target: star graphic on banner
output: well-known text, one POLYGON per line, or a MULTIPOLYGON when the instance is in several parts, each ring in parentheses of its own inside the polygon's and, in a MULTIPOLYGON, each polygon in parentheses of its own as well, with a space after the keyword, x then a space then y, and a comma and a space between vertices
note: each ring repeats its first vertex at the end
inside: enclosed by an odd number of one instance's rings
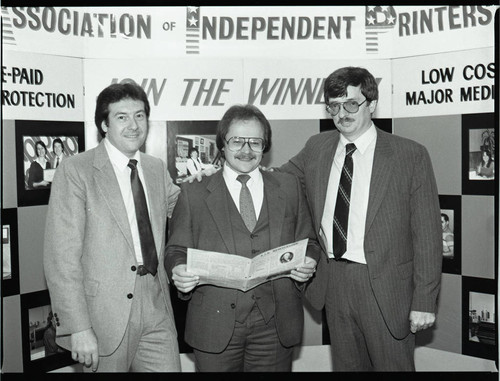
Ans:
POLYGON ((394 24, 395 22, 395 17, 394 17, 391 15, 389 15, 387 19, 388 24, 394 24))
POLYGON ((368 6, 367 9, 368 7, 368 12, 374 12, 376 7, 374 6, 368 6))
POLYGON ((188 6, 188 13, 195 13, 197 12, 199 7, 193 6, 188 6))
POLYGON ((198 20, 192 16, 189 20, 188 18, 189 26, 195 26, 196 28, 198 20))
POLYGON ((389 12, 389 6, 382 6, 380 7, 383 12, 389 12))
POLYGON ((368 24, 372 24, 374 25, 375 20, 371 15, 367 18, 368 24))

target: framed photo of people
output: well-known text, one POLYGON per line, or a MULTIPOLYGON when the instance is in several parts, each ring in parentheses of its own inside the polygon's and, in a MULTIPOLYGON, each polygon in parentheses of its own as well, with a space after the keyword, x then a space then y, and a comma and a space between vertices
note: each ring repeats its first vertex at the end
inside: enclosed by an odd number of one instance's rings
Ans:
POLYGON ((442 246, 443 261, 442 266, 443 273, 461 274, 461 200, 461 196, 453 195, 439 195, 439 199, 441 211, 442 246))
POLYGON ((2 297, 19 294, 20 285, 19 280, 19 265, 18 242, 18 234, 17 211, 16 207, 11 209, 2 209, 1 213, 2 227, 2 297))
POLYGON ((76 363, 71 357, 71 352, 57 345, 55 339, 56 328, 59 318, 51 310, 50 298, 48 290, 44 290, 21 295, 21 316, 23 367, 23 372, 46 372, 76 363))
POLYGON ((55 172, 63 160, 85 150, 84 127, 84 122, 46 121, 37 121, 24 120, 15 122, 16 136, 16 169, 18 202, 18 206, 42 205, 48 203, 50 188, 55 172))
POLYGON ((216 133, 217 121, 167 121, 167 159, 169 172, 174 182, 178 184, 184 182, 186 178, 198 172, 209 168, 217 169, 222 166, 222 158, 216 146, 216 133))
POLYGON ((462 354, 494 360, 497 358, 497 327, 495 295, 495 279, 478 278, 462 276, 462 307, 463 311, 462 322, 462 354))
POLYGON ((496 157, 495 136, 495 122, 494 113, 485 113, 481 114, 466 114, 462 115, 462 194, 473 195, 494 195, 495 183, 495 161, 496 157))

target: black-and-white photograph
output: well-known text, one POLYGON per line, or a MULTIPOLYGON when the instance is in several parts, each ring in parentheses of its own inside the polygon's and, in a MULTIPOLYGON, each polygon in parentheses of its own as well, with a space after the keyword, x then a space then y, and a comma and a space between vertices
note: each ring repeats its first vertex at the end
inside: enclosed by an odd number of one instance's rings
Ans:
POLYGON ((495 130, 493 113, 487 114, 467 114, 462 116, 462 148, 463 194, 475 194, 494 195, 495 165, 495 130))
POLYGON ((48 290, 39 291, 21 295, 21 316, 23 348, 24 372, 45 372, 63 367, 75 363, 71 357, 71 352, 61 347, 56 344, 56 329, 59 323, 59 317, 51 310, 50 298, 48 290))
POLYGON ((272 5, 269 4, 207 6, 202 4, 2 4, 2 343, 0 373, 476 372, 498 375, 498 176, 494 175, 498 145, 498 25, 500 4, 272 5), (193 251, 223 255, 224 276, 238 273, 247 286, 204 276, 205 264, 192 268, 193 251), (249 289, 265 252, 280 272, 249 289), (307 240, 305 255, 285 252, 307 240))
POLYGON ((222 167, 223 160, 217 148, 215 134, 216 122, 207 121, 195 122, 167 122, 168 126, 168 141, 167 150, 169 171, 171 176, 175 183, 179 184, 185 181, 190 176, 207 173, 212 174, 217 171, 222 167))
POLYGON ((64 352, 64 349, 60 347, 56 344, 56 329, 58 318, 52 312, 50 305, 46 305, 29 309, 29 334, 30 356, 31 361, 64 352))
POLYGON ((18 194, 18 201, 20 206, 47 204, 50 193, 50 187, 56 170, 63 160, 85 150, 84 127, 83 123, 77 122, 16 121, 17 176, 18 194))
POLYGON ((495 359, 497 354, 496 343, 496 331, 495 286, 495 279, 490 279, 467 277, 462 277, 462 305, 463 311, 462 326, 463 335, 462 342, 464 354, 490 359, 495 359))
POLYGON ((11 209, 2 209, 1 213, 2 227, 2 296, 9 296, 19 293, 19 268, 18 245, 18 238, 17 209, 13 208, 11 209))
POLYGON ((78 153, 78 137, 74 136, 35 136, 23 136, 25 185, 25 190, 36 190, 50 187, 54 175, 57 168, 64 159, 78 153))
POLYGON ((461 196, 453 195, 440 195, 439 198, 441 213, 442 245, 443 262, 442 267, 442 271, 446 273, 461 274, 461 268, 461 196))
POLYGON ((11 226, 2 224, 2 280, 7 280, 12 278, 11 259, 11 241, 10 234, 11 226))

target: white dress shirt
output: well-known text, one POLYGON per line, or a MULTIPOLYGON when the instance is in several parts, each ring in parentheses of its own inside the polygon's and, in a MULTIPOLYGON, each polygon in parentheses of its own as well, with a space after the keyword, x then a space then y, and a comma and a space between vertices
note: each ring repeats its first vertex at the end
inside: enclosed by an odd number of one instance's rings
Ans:
MULTIPOLYGON (((262 175, 259 169, 257 168, 248 174, 250 177, 246 184, 250 192, 255 210, 256 218, 258 220, 263 203, 264 193, 264 188, 262 175)), ((239 212, 240 209, 240 205, 239 201, 242 184, 236 179, 239 174, 226 164, 223 166, 223 177, 230 194, 239 212)))
MULTIPOLYGON (((106 137, 104 140, 105 147, 111 162, 121 191, 121 195, 126 209, 129 224, 131 231, 135 254, 138 264, 143 264, 142 252, 140 242, 138 226, 136 217, 134 200, 132 191, 130 178, 131 170, 128 165, 130 159, 110 143, 106 137)), ((140 153, 138 150, 132 158, 138 161, 137 166, 139 177, 143 186, 146 197, 146 201, 148 206, 148 212, 150 215, 150 209, 146 184, 145 182, 140 159, 140 153)))
POLYGON ((373 122, 369 129, 362 135, 352 142, 348 141, 343 135, 340 135, 340 140, 335 155, 329 178, 324 210, 321 224, 321 228, 327 240, 327 248, 329 257, 333 258, 333 216, 335 208, 338 189, 341 173, 345 158, 345 146, 349 143, 355 143, 356 149, 352 156, 353 160, 353 179, 351 191, 348 226, 347 249, 342 258, 348 259, 357 262, 366 264, 366 260, 364 250, 364 241, 365 229, 373 161, 377 135, 373 122))

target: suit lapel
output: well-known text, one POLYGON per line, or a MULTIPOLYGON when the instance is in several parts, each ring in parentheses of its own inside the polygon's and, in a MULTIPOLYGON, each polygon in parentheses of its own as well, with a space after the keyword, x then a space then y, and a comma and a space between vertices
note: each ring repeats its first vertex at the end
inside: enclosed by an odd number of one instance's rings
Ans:
POLYGON ((205 202, 222 239, 229 253, 236 253, 236 248, 233 236, 228 202, 233 202, 229 195, 229 192, 226 187, 222 174, 222 169, 208 179, 207 190, 210 193, 206 199, 205 202))
POLYGON ((96 149, 94 159, 94 177, 95 183, 109 207, 111 213, 123 234, 126 241, 134 253, 131 232, 125 207, 121 195, 121 191, 111 162, 108 155, 103 140, 96 149))
POLYGON ((316 176, 315 183, 318 184, 315 201, 315 208, 318 212, 315 217, 315 225, 318 229, 321 225, 321 221, 325 204, 329 179, 334 156, 339 140, 339 134, 337 133, 325 142, 324 149, 319 150, 318 169, 316 172, 316 176))
MULTIPOLYGON (((328 184, 330 176, 331 168, 333 164, 334 155, 340 139, 340 135, 337 133, 333 134, 325 141, 323 146, 318 151, 319 158, 317 163, 318 167, 316 172, 315 170, 316 177, 314 180, 314 184, 318 187, 312 191, 315 196, 314 201, 314 206, 313 210, 317 211, 314 215, 314 226, 317 234, 321 237, 320 231, 321 227, 321 222, 323 215, 326 199, 328 184)), ((327 252, 325 238, 319 240, 320 244, 325 252, 327 252)))
POLYGON ((393 158, 392 160, 393 151, 387 134, 377 128, 377 140, 374 154, 374 158, 370 186, 370 191, 365 230, 365 235, 367 234, 372 224, 376 214, 386 193, 390 178, 393 172, 393 158))
POLYGON ((270 235, 271 247, 273 248, 281 245, 281 235, 284 217, 285 217, 286 201, 283 195, 285 193, 280 191, 280 183, 269 173, 265 172, 261 172, 263 177, 264 185, 264 192, 267 199, 267 203, 269 218, 269 231, 273 233, 270 235))

